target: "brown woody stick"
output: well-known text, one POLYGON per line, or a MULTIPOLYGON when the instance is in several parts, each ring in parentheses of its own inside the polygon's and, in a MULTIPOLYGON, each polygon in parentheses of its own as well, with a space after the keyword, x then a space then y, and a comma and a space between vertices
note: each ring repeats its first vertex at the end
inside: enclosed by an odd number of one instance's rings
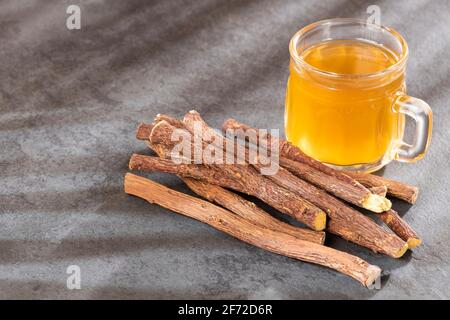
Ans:
POLYGON ((191 178, 182 178, 182 179, 192 191, 211 202, 217 203, 222 206, 254 224, 291 235, 297 238, 319 244, 323 244, 325 239, 325 232, 321 231, 313 231, 302 228, 295 227, 291 225, 278 220, 263 210, 256 206, 253 202, 249 201, 238 195, 221 187, 191 178))
POLYGON ((214 181, 219 181, 221 185, 227 185, 232 189, 239 191, 240 185, 236 183, 233 179, 223 175, 219 170, 218 172, 215 168, 192 164, 176 164, 171 160, 157 157, 134 154, 130 157, 129 165, 129 169, 150 172, 164 172, 178 175, 182 177, 189 177, 210 183, 214 181))
POLYGON ((387 193, 392 196, 403 200, 411 204, 415 203, 417 199, 419 191, 417 187, 396 181, 372 174, 361 173, 355 172, 346 172, 346 174, 352 177, 357 180, 362 184, 368 187, 374 187, 387 186, 387 193))
MULTIPOLYGON (((379 215, 383 222, 396 234, 403 240, 407 242, 409 249, 413 249, 420 245, 422 241, 418 234, 413 230, 407 222, 400 217, 396 211, 391 209, 387 211, 380 214, 379 215)), ((386 194, 387 190, 387 187, 384 186, 380 187, 372 187, 371 191, 375 193, 382 193, 386 194)))
POLYGON ((139 140, 148 140, 152 129, 154 125, 150 124, 140 123, 137 128, 136 133, 136 138, 139 140))
POLYGON ((420 237, 409 225, 405 220, 401 218, 395 210, 391 209, 387 211, 380 214, 379 215, 383 222, 396 234, 402 239, 407 242, 409 249, 413 249, 420 245, 422 241, 420 237))
POLYGON ((274 253, 332 268, 355 279, 366 286, 370 286, 380 275, 381 271, 379 267, 370 264, 355 256, 324 246, 298 239, 290 235, 256 225, 226 210, 207 202, 176 191, 144 178, 129 173, 125 175, 124 187, 126 193, 139 197, 168 209, 208 224, 217 229, 243 241, 274 253))
MULTIPOLYGON (((321 210, 309 202, 304 200, 296 194, 279 186, 260 174, 252 167, 245 165, 225 165, 208 165, 216 170, 216 180, 208 182, 258 197, 263 201, 272 206, 281 212, 287 214, 304 223, 314 230, 319 231, 324 229, 326 224, 326 214, 321 210), (235 182, 231 185, 228 183, 230 179, 235 182), (235 187, 239 184, 239 188, 235 187)), ((153 127, 150 137, 150 142, 153 148, 161 148, 167 157, 172 149, 178 142, 171 139, 176 128, 165 121, 160 121, 153 127)), ((191 134, 185 130, 184 134, 191 134)))
MULTIPOLYGON (((391 203, 387 198, 371 193, 371 191, 358 182, 340 171, 335 170, 308 156, 299 149, 287 141, 273 137, 268 134, 264 137, 259 137, 258 141, 262 147, 272 150, 273 144, 277 145, 280 153, 280 164, 286 167, 291 172, 317 186, 324 189, 338 197, 349 202, 374 212, 382 212, 391 208, 391 203)), ((240 123, 233 119, 228 119, 222 126, 223 131, 230 129, 243 132, 253 132, 258 136, 256 129, 244 124, 240 123)))

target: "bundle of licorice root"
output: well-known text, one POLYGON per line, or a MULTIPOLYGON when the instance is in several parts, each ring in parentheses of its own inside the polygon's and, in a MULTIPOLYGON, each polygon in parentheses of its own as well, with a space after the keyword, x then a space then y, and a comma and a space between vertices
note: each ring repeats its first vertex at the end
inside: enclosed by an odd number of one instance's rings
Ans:
POLYGON ((324 246, 326 231, 359 245, 394 258, 399 258, 409 249, 417 247, 421 242, 420 236, 391 208, 391 202, 386 196, 391 196, 415 204, 419 188, 371 174, 338 171, 306 155, 298 148, 286 141, 269 134, 267 130, 259 130, 229 118, 223 125, 222 132, 212 129, 196 111, 189 111, 182 120, 159 114, 152 123, 138 125, 136 138, 145 141, 157 156, 133 154, 128 165, 131 170, 172 173, 180 177, 193 192, 205 200, 176 191, 148 179, 129 173, 125 176, 125 192, 210 225, 243 241, 275 253, 332 268, 357 280, 368 287, 381 275, 381 269, 353 255, 324 246), (304 224, 304 228, 282 222, 257 206, 241 194, 255 197, 282 213, 286 214, 304 224), (354 208, 359 207, 375 213, 390 230, 381 226, 354 208))

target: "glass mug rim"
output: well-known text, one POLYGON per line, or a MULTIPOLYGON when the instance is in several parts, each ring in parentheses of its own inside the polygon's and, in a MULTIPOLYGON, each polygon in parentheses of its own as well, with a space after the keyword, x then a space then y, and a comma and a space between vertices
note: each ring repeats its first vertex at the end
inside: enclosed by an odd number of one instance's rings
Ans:
POLYGON ((405 66, 409 52, 408 46, 406 40, 397 31, 392 28, 372 23, 369 23, 365 20, 353 18, 334 18, 315 22, 304 27, 295 33, 291 39, 289 45, 289 50, 291 57, 297 65, 299 65, 307 69, 308 71, 319 74, 326 77, 330 77, 335 79, 342 78, 342 79, 349 78, 349 79, 382 77, 397 71, 405 66), (347 25, 345 24, 351 25, 368 27, 378 29, 376 30, 387 32, 394 36, 401 46, 401 52, 396 63, 387 68, 374 73, 358 74, 350 74, 338 73, 322 70, 310 64, 303 59, 298 50, 298 43, 308 35, 308 33, 320 27, 327 26, 347 25))

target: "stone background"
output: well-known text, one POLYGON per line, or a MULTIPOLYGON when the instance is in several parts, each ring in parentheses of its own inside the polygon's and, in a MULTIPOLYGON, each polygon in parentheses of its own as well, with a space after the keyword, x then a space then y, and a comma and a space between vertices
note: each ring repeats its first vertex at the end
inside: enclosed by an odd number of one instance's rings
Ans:
MULTIPOLYGON (((293 299, 330 298, 345 299, 450 298, 449 264, 450 190, 449 106, 450 92, 450 2, 445 0, 361 1, 257 1, 253 0, 151 1, 138 0, 42 1, 8 0, 0 3, 0 298, 278 298, 293 299), (155 114, 161 112, 180 117, 189 110, 196 108, 210 124, 217 127, 230 116, 260 127, 281 128, 283 124, 283 100, 288 71, 288 40, 299 28, 314 21, 334 17, 366 17, 366 7, 372 3, 381 6, 382 23, 396 28, 406 37, 411 51, 407 81, 409 93, 427 100, 434 109, 434 136, 428 157, 414 165, 391 163, 383 175, 420 186, 421 192, 417 205, 410 207, 397 201, 394 205, 424 238, 424 245, 397 261, 329 236, 327 244, 355 254, 385 269, 381 290, 368 290, 349 278, 324 268, 272 254, 240 242, 205 225, 124 194, 121 186, 129 157, 133 152, 148 153, 144 144, 134 139, 135 128, 139 121, 150 121, 155 114), (66 9, 69 4, 79 4, 82 11, 82 30, 70 31, 65 28, 66 9), (82 290, 66 289, 66 267, 77 264, 81 268, 82 290)), ((178 178, 152 173, 152 178, 178 190, 187 191, 178 178)))

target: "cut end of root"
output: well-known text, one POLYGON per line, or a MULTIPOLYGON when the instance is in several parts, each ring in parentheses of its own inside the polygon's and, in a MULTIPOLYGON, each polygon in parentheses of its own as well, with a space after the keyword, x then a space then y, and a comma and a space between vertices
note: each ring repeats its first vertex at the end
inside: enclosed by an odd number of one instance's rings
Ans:
POLYGON ((321 236, 319 244, 324 245, 326 238, 326 232, 322 231, 321 234, 321 236))
POLYGON ((382 270, 377 266, 373 265, 369 265, 367 269, 367 277, 365 280, 364 284, 366 287, 370 287, 373 284, 380 278, 382 270))
POLYGON ((416 201, 418 196, 419 190, 417 187, 415 187, 412 189, 413 191, 409 202, 412 204, 415 204, 416 201))
POLYGON ((137 139, 140 140, 149 140, 149 138, 153 125, 150 124, 140 123, 138 127, 137 126, 136 134, 135 134, 137 139))
POLYGON ((132 170, 136 169, 136 159, 137 155, 135 154, 133 154, 130 158, 128 166, 130 170, 132 170))
POLYGON ((316 217, 314 221, 313 226, 314 230, 319 231, 321 231, 325 229, 326 225, 326 215, 324 212, 320 212, 316 217))
POLYGON ((409 249, 413 249, 419 246, 420 244, 421 246, 422 240, 418 238, 409 238, 407 241, 408 247, 409 249))
POLYGON ((236 123, 236 120, 232 118, 230 118, 228 119, 223 122, 222 129, 224 131, 229 128, 233 128, 235 123, 236 123))
POLYGON ((409 247, 408 243, 405 243, 403 247, 395 254, 394 255, 393 257, 395 258, 399 258, 403 256, 409 248, 409 247))
POLYGON ((365 209, 378 213, 380 213, 388 210, 391 209, 392 204, 390 200, 384 197, 374 194, 370 193, 367 198, 363 201, 362 205, 365 209))
POLYGON ((124 182, 123 185, 125 193, 130 194, 129 186, 130 186, 131 181, 135 179, 135 175, 130 173, 126 173, 124 178, 124 182))

